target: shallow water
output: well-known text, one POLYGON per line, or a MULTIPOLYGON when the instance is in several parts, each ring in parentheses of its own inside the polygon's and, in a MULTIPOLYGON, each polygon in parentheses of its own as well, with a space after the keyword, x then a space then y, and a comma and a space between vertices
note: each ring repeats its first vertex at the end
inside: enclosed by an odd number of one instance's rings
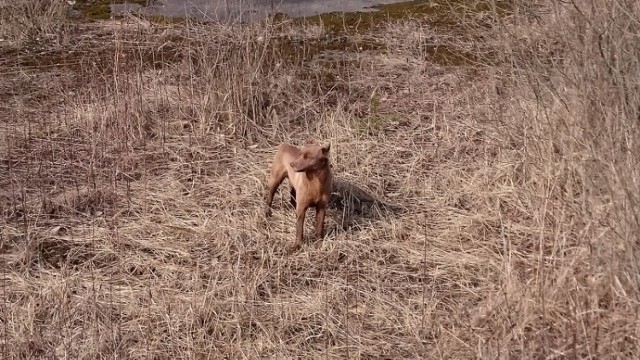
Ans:
POLYGON ((377 11, 371 6, 403 2, 407 0, 157 0, 147 7, 130 3, 111 5, 111 10, 114 15, 121 15, 127 12, 141 13, 148 16, 189 17, 206 21, 249 21, 264 18, 267 14, 280 13, 296 18, 312 16, 332 12, 377 11))

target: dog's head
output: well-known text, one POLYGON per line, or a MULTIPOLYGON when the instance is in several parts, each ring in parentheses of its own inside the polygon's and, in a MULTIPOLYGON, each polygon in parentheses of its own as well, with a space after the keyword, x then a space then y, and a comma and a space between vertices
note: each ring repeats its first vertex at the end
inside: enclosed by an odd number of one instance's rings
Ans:
POLYGON ((297 172, 306 172, 318 170, 328 166, 328 156, 330 148, 330 144, 321 145, 313 141, 311 141, 303 146, 299 155, 290 165, 293 170, 297 172))

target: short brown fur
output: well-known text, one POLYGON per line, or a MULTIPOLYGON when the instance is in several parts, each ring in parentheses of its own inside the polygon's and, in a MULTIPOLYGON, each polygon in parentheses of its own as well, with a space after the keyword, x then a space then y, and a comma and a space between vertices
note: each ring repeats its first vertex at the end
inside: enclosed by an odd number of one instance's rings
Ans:
POLYGON ((319 239, 324 236, 324 218, 331 194, 332 186, 332 175, 328 155, 330 148, 330 144, 322 145, 312 141, 300 148, 287 144, 280 144, 272 164, 270 178, 268 184, 268 189, 265 215, 269 218, 274 194, 284 179, 288 178, 291 189, 291 203, 295 206, 297 218, 296 227, 296 240, 291 250, 297 250, 303 243, 303 230, 306 210, 310 207, 315 207, 316 213, 315 235, 319 239))

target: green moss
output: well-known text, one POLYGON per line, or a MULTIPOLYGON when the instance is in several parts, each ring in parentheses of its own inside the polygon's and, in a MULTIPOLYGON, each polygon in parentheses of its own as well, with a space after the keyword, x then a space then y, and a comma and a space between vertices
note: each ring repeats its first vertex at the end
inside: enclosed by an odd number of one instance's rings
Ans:
POLYGON ((355 124, 354 122, 355 129, 358 133, 369 136, 376 136, 382 134, 390 127, 398 123, 399 120, 397 116, 392 114, 382 114, 379 110, 381 106, 381 100, 378 95, 374 95, 369 100, 369 114, 365 117, 356 119, 355 124))
POLYGON ((483 15, 495 11, 499 16, 509 12, 512 7, 512 0, 415 0, 406 2, 373 6, 376 11, 370 12, 330 13, 307 18, 302 20, 296 20, 323 25, 329 32, 365 32, 391 21, 413 18, 422 20, 431 26, 436 27, 454 28, 464 26, 465 19, 472 18, 478 19, 483 15))
POLYGON ((13 66, 23 69, 37 69, 43 71, 47 71, 53 68, 65 68, 80 71, 87 66, 100 69, 105 73, 113 72, 114 66, 120 66, 124 69, 134 69, 139 66, 158 69, 162 68, 168 64, 173 64, 182 61, 184 57, 179 38, 174 41, 170 40, 160 48, 149 47, 131 48, 125 48, 121 50, 123 55, 120 63, 114 64, 113 55, 116 49, 110 46, 98 47, 92 50, 82 49, 76 52, 71 52, 66 49, 62 49, 41 53, 28 52, 16 50, 3 52, 2 56, 11 56, 13 66))
POLYGON ((278 23, 278 24, 275 25, 280 25, 286 22, 291 21, 294 19, 285 13, 277 12, 271 16, 271 21, 278 23))
POLYGON ((141 5, 146 5, 151 2, 147 0, 78 0, 74 6, 74 10, 79 10, 84 16, 88 20, 92 20, 109 19, 111 16, 111 10, 110 5, 113 4, 131 3, 141 5))
MULTIPOLYGON (((104 20, 112 18, 122 18, 122 16, 116 16, 111 13, 111 4, 122 4, 127 3, 136 4, 142 6, 148 6, 157 0, 78 0, 73 8, 81 13, 86 21, 104 20)), ((193 18, 177 17, 173 17, 162 15, 151 15, 153 16, 137 15, 141 18, 154 23, 167 25, 174 24, 179 24, 194 23, 199 24, 204 22, 193 18)), ((281 21, 291 20, 291 18, 285 14, 281 13, 276 13, 273 17, 274 20, 281 21)))
POLYGON ((169 17, 162 15, 155 15, 151 16, 142 16, 142 18, 154 23, 159 24, 169 25, 174 24, 185 24, 189 22, 196 22, 196 21, 182 17, 169 17))
POLYGON ((456 66, 473 64, 478 62, 478 58, 473 54, 457 49, 447 45, 428 45, 424 47, 425 57, 429 62, 440 65, 449 66, 456 66))
MULTIPOLYGON (((341 85, 340 76, 344 75, 357 61, 339 56, 328 56, 318 60, 318 55, 332 52, 343 53, 356 53, 369 50, 385 53, 388 49, 385 44, 375 39, 376 26, 400 19, 413 18, 450 29, 472 16, 474 25, 489 11, 494 11, 491 5, 491 0, 433 0, 431 1, 415 1, 378 6, 379 12, 350 13, 342 14, 327 14, 305 19, 292 19, 282 14, 273 17, 273 25, 278 29, 283 29, 289 25, 295 26, 302 23, 322 23, 327 32, 326 36, 314 39, 283 37, 272 40, 270 45, 272 60, 276 62, 283 62, 296 66, 309 62, 315 57, 322 68, 316 75, 317 80, 326 91, 341 85)), ((487 63, 488 59, 480 58, 475 54, 451 45, 422 44, 421 51, 426 61, 443 66, 454 66, 473 65, 479 63, 487 63)), ((374 116, 363 120, 361 130, 376 131, 389 122, 384 117, 374 116)), ((495 9, 496 13, 501 14, 508 10, 508 2, 498 1, 495 9)))
POLYGON ((356 120, 356 130, 361 134, 369 136, 375 136, 379 135, 383 133, 390 127, 398 122, 398 118, 396 115, 388 114, 375 114, 356 120))
MULTIPOLYGON (((282 38, 274 40, 270 46, 273 58, 288 64, 300 65, 311 60, 318 55, 329 52, 334 52, 356 53, 371 50, 384 54, 388 49, 386 45, 371 38, 358 38, 347 35, 338 37, 334 35, 323 39, 301 40, 282 38)), ((425 44, 422 49, 425 60, 439 65, 450 66, 471 65, 480 62, 486 63, 488 59, 480 59, 474 54, 449 45, 439 45, 425 44)), ((330 69, 347 67, 355 62, 353 60, 329 59, 319 62, 325 67, 330 69)))
MULTIPOLYGON (((456 27, 461 25, 465 18, 481 15, 493 11, 493 3, 495 3, 495 10, 499 15, 511 11, 511 0, 416 0, 398 3, 373 6, 374 12, 329 13, 302 19, 294 19, 282 13, 276 13, 272 18, 277 21, 291 20, 295 22, 303 22, 321 24, 330 32, 352 32, 367 31, 394 20, 413 18, 421 19, 432 26, 447 27, 456 27)), ((126 2, 146 6, 155 0, 78 0, 74 8, 82 13, 86 20, 93 20, 108 19, 112 16, 110 4, 121 4, 126 2)), ((176 18, 161 16, 150 16, 144 18, 153 22, 168 24, 183 23, 187 21, 183 18, 176 18)))
MULTIPOLYGON (((413 19, 432 27, 444 30, 456 30, 469 31, 464 26, 491 26, 486 20, 487 14, 494 13, 499 16, 507 14, 512 8, 511 0, 416 0, 400 3, 374 6, 375 12, 329 13, 303 19, 293 19, 292 22, 297 24, 304 23, 321 25, 327 31, 329 39, 322 43, 308 43, 308 53, 312 56, 323 51, 330 50, 356 51, 360 49, 367 50, 386 50, 384 45, 372 40, 355 41, 346 39, 353 39, 355 35, 365 34, 374 32, 386 24, 404 19, 413 19)), ((469 65, 481 61, 475 55, 452 46, 428 44, 423 47, 425 57, 428 61, 441 65, 469 65)), ((484 63, 488 59, 482 59, 484 63)))
POLYGON ((330 36, 330 37, 315 39, 300 39, 284 37, 273 40, 270 46, 273 57, 288 64, 299 65, 309 61, 319 54, 330 51, 335 51, 356 53, 369 50, 386 51, 385 45, 370 38, 356 38, 352 36, 330 36))

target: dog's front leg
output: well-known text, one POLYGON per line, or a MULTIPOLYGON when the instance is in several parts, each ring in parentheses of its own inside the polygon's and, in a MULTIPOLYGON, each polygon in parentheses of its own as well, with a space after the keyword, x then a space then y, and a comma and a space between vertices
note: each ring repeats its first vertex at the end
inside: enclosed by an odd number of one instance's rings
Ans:
POLYGON ((326 209, 326 206, 317 206, 316 209, 316 224, 315 233, 316 237, 318 240, 323 238, 324 234, 324 221, 326 209))
POLYGON ((303 240, 304 224, 307 207, 306 205, 302 205, 301 202, 298 202, 296 210, 297 219, 296 222, 296 240, 292 247, 291 251, 296 250, 302 246, 303 240))

